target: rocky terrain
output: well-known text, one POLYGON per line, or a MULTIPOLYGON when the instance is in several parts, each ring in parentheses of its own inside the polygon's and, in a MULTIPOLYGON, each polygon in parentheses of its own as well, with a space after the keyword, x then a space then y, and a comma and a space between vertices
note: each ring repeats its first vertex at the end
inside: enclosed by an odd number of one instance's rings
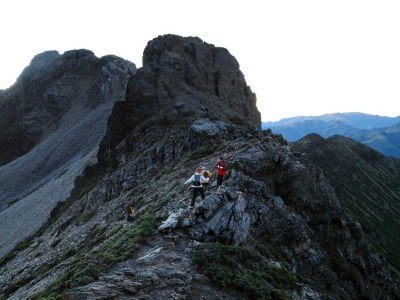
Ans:
MULTIPOLYGON (((21 232, 21 242, 0 259, 0 299, 281 299, 399 299, 398 279, 385 258, 370 241, 361 224, 342 208, 338 196, 321 168, 305 155, 292 151, 283 137, 262 129, 255 95, 246 83, 235 58, 225 49, 208 44, 198 38, 167 35, 151 40, 144 51, 143 66, 128 81, 125 96, 117 98, 98 149, 91 148, 97 155, 97 162, 87 163, 67 197, 52 208, 47 208, 48 217, 39 230, 29 236, 21 232), (191 192, 185 182, 199 166, 212 171, 219 155, 224 156, 229 169, 222 188, 216 189, 214 175, 211 186, 207 187, 205 200, 198 198, 194 208, 189 207, 191 192), (134 207, 134 221, 127 222, 123 212, 128 202, 134 207)), ((11 211, 18 202, 2 211, 11 211)))
POLYGON ((337 135, 325 139, 318 135, 312 134, 290 145, 292 150, 307 154, 308 158, 320 166, 338 196, 341 205, 349 210, 361 223, 363 227, 373 238, 375 245, 381 248, 393 265, 400 269, 400 257, 398 253, 400 246, 400 222, 399 218, 400 208, 400 161, 382 154, 349 138, 337 135), (377 235, 376 229, 382 236, 377 235))

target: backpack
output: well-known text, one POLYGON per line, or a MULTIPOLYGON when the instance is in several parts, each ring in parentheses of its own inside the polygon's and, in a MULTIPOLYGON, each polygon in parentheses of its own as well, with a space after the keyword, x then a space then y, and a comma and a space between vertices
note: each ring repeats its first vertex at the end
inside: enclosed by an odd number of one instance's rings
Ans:
POLYGON ((201 176, 202 175, 194 175, 193 187, 194 186, 201 186, 200 180, 201 176))
MULTIPOLYGON (((212 175, 213 174, 209 171, 206 171, 202 173, 203 177, 207 179, 210 179, 211 179, 212 175)), ((208 181, 203 181, 202 179, 201 183, 204 184, 206 184, 210 183, 210 180, 208 181)))

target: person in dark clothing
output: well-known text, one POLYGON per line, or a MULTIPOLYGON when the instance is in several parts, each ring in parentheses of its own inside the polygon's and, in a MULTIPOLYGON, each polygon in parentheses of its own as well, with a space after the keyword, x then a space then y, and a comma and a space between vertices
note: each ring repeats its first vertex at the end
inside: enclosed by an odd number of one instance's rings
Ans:
POLYGON ((209 178, 205 178, 201 173, 202 173, 202 169, 201 168, 197 168, 195 172, 184 184, 186 184, 190 182, 192 183, 191 187, 193 191, 191 204, 189 205, 192 207, 194 206, 196 197, 197 197, 198 193, 200 193, 203 200, 205 199, 204 188, 203 190, 202 182, 209 182, 209 178))

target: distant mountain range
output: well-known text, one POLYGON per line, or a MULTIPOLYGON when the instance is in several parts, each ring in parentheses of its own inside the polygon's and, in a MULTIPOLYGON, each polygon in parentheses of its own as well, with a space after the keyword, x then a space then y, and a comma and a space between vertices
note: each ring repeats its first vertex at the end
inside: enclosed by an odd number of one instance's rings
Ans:
POLYGON ((356 113, 341 113, 327 114, 320 116, 311 116, 307 117, 303 116, 283 119, 275 122, 262 122, 262 129, 270 129, 276 134, 280 134, 289 142, 293 142, 298 140, 311 133, 316 133, 326 138, 337 134, 350 138, 366 145, 386 155, 400 159, 400 116, 394 117, 385 117, 354 112, 356 113))

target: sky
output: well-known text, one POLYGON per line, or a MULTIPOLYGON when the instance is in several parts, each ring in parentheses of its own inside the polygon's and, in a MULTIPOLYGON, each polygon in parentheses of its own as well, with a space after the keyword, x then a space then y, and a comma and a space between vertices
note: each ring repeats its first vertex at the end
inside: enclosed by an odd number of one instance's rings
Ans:
POLYGON ((87 49, 93 51, 97 57, 113 54, 135 63, 137 67, 141 67, 143 51, 149 41, 162 34, 174 34, 182 36, 197 36, 207 43, 227 49, 238 61, 247 83, 257 96, 257 106, 261 114, 262 121, 273 121, 296 116, 315 116, 331 113, 360 112, 369 114, 393 117, 400 116, 400 1, 338 0, 333 1, 319 0, 250 0, 244 1, 206 0, 198 1, 164 0, 142 1, 128 0, 98 1, 84 0, 12 0, 0 0, 0 89, 5 89, 12 85, 34 56, 47 50, 56 50, 61 54, 65 51, 76 49, 87 49))

